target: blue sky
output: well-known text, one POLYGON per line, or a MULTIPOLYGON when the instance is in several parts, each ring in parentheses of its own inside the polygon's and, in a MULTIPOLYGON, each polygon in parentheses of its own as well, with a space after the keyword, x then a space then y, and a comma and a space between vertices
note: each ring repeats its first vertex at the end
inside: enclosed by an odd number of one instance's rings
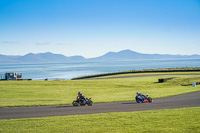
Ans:
POLYGON ((127 49, 142 53, 147 53, 152 54, 156 53, 161 54, 180 54, 185 55, 200 54, 200 0, 0 0, 0 54, 9 55, 24 55, 28 53, 38 53, 49 52, 62 54, 68 56, 81 55, 87 58, 100 56, 110 51, 116 52, 127 49))

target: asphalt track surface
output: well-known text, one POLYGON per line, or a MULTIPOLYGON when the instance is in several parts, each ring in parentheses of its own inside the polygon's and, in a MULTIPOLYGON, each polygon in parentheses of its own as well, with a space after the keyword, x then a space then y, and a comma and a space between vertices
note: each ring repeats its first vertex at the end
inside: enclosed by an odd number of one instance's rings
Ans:
POLYGON ((153 99, 153 103, 137 103, 134 101, 115 102, 105 103, 94 103, 93 106, 85 106, 73 107, 72 105, 52 106, 40 106, 22 107, 2 108, 0 108, 0 119, 6 119, 27 118, 43 117, 56 116, 60 116, 75 115, 92 114, 99 113, 120 112, 124 112, 143 111, 148 110, 167 109, 171 109, 189 107, 200 107, 200 91, 196 91, 198 92, 195 92, 184 94, 173 96, 163 98, 153 99))

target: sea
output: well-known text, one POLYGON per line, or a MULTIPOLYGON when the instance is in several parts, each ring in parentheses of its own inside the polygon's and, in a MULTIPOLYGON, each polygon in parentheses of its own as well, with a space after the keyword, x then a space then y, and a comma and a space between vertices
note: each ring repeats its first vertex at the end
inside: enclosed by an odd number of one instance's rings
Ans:
POLYGON ((142 59, 144 60, 138 60, 110 61, 84 62, 59 63, 28 63, 6 64, 0 64, 0 73, 13 72, 21 72, 24 79, 41 80, 48 78, 48 80, 58 80, 62 79, 65 80, 69 80, 75 77, 97 74, 125 71, 130 70, 154 69, 159 68, 167 68, 188 67, 200 67, 200 59, 153 59, 149 60, 142 59))

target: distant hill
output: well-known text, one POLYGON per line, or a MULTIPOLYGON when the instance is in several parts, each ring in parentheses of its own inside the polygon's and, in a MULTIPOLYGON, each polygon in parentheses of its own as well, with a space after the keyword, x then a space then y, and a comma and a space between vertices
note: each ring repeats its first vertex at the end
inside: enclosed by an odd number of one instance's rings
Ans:
POLYGON ((0 63, 36 63, 49 62, 54 63, 71 62, 81 61, 85 61, 85 58, 81 56, 75 56, 67 57, 61 54, 54 54, 50 52, 46 52, 48 53, 42 53, 36 54, 30 53, 26 55, 22 56, 17 56, 13 57, 13 56, 0 55, 0 63))
POLYGON ((17 59, 18 58, 21 56, 10 56, 4 55, 0 55, 0 63, 17 63, 18 62, 17 59))
POLYGON ((65 62, 69 59, 65 56, 60 54, 55 54, 48 52, 46 53, 42 53, 36 54, 30 53, 24 56, 19 57, 18 60, 22 62, 65 62))
POLYGON ((173 59, 177 58, 175 59, 182 58, 200 58, 200 55, 177 55, 161 54, 144 54, 136 52, 129 50, 122 50, 124 51, 116 52, 109 52, 102 56, 95 58, 91 59, 94 60, 127 60, 144 59, 173 59))
POLYGON ((35 54, 31 53, 28 54, 23 56, 14 56, 0 55, 0 63, 39 63, 46 62, 53 63, 72 62, 92 61, 109 61, 126 60, 145 59, 171 59, 190 58, 196 58, 200 59, 200 55, 178 55, 160 54, 144 54, 136 52, 129 50, 121 50, 123 51, 115 52, 109 52, 99 57, 93 58, 89 58, 87 59, 82 56, 75 56, 67 57, 61 54, 54 54, 50 52, 44 53, 35 54))

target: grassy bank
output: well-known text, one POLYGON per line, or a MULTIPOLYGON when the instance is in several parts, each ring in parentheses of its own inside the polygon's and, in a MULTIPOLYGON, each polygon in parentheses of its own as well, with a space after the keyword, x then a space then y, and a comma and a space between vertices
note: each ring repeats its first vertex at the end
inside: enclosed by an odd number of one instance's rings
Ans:
POLYGON ((195 133, 200 132, 200 107, 192 107, 194 108, 173 109, 157 110, 145 111, 131 112, 109 113, 102 114, 82 115, 69 116, 57 117, 35 118, 23 119, 0 120, 0 132, 6 133, 25 132, 33 133, 38 132, 50 133, 59 132, 71 133, 80 132, 86 133, 91 132, 99 133, 106 132, 125 133, 123 132, 129 133, 127 132, 142 133, 147 132, 158 133, 162 132, 163 133, 195 133))
POLYGON ((105 73, 93 75, 82 76, 78 77, 72 78, 72 80, 77 80, 82 79, 95 78, 107 76, 116 76, 126 74, 136 74, 140 73, 138 74, 149 73, 147 74, 156 73, 160 73, 165 72, 163 73, 174 72, 200 72, 200 67, 184 67, 182 68, 165 68, 155 69, 151 69, 135 70, 123 71, 117 72, 105 73))
POLYGON ((108 78, 121 77, 129 77, 134 76, 132 77, 136 76, 135 77, 139 76, 152 75, 156 76, 165 75, 173 75, 171 76, 176 77, 176 75, 181 75, 179 74, 185 75, 183 74, 188 75, 186 74, 191 75, 189 74, 193 75, 192 74, 196 75, 194 74, 200 75, 200 71, 196 71, 198 72, 163 72, 149 73, 135 73, 121 74, 113 75, 103 76, 93 78, 95 79, 104 79, 108 78))
POLYGON ((108 79, 106 80, 83 80, 51 81, 0 81, 0 107, 19 106, 45 105, 71 104, 73 100, 75 100, 76 96, 79 91, 83 92, 87 97, 92 97, 93 102, 102 102, 123 101, 134 100, 135 93, 138 91, 145 94, 149 94, 153 98, 163 97, 196 91, 200 91, 200 84, 196 87, 188 86, 183 86, 180 84, 190 84, 193 82, 200 82, 200 76, 188 75, 177 75, 175 79, 170 80, 164 83, 157 83, 158 78, 168 78, 173 76, 167 75, 169 76, 138 77, 136 78, 108 79))

